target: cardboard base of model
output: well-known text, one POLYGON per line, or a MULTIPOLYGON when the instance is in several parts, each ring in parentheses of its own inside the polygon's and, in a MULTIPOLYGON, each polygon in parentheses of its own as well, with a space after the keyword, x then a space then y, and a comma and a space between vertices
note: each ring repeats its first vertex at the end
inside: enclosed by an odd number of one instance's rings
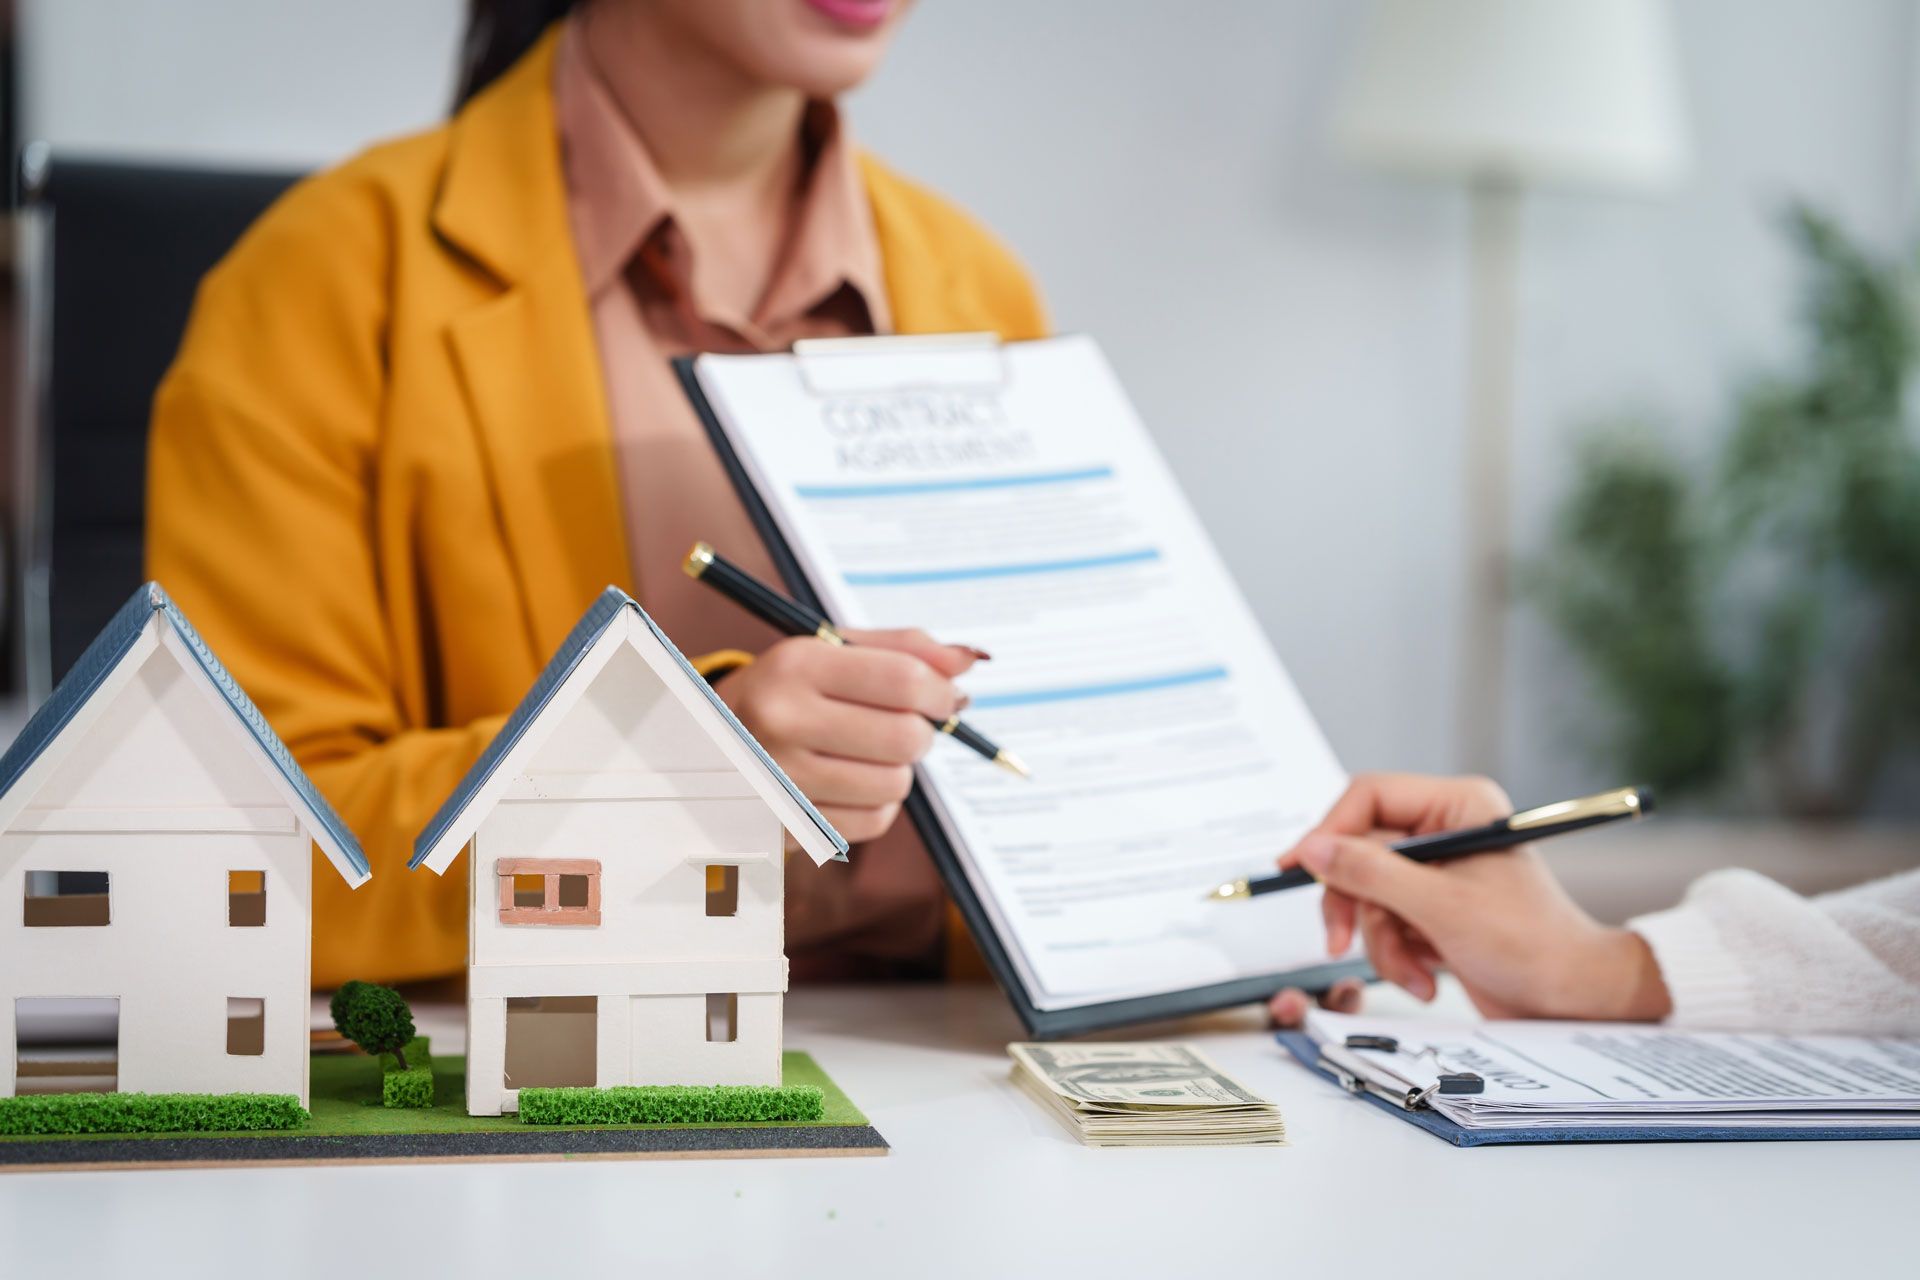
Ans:
MULTIPOLYGON (((841 1089, 805 1053, 789 1052, 782 1063, 789 1088, 815 1088, 822 1095, 818 1120, 799 1122, 531 1124, 519 1118, 467 1116, 463 1098, 465 1063, 461 1057, 437 1055, 431 1060, 437 1094, 430 1108, 408 1109, 381 1107, 382 1071, 378 1059, 360 1054, 316 1053, 311 1059, 312 1109, 292 1128, 273 1131, 157 1132, 134 1134, 6 1134, 8 1105, 35 1102, 32 1097, 0 1101, 0 1173, 79 1169, 123 1169, 239 1164, 395 1163, 413 1161, 886 1155, 889 1145, 841 1089)), ((99 1099, 126 1095, 92 1094, 99 1099)))

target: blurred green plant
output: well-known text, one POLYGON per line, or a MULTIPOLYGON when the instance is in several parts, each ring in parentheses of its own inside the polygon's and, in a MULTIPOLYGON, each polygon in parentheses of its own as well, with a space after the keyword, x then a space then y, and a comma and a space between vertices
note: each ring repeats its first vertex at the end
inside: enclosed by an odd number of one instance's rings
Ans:
POLYGON ((1523 572, 1523 586, 1588 670, 1610 715, 1598 746, 1611 764, 1678 795, 1709 796, 1744 787, 1765 791, 1761 804, 1802 817, 1857 812, 1894 753, 1920 738, 1920 458, 1907 401, 1920 355, 1920 270, 1913 261, 1878 261, 1821 214, 1801 204, 1785 220, 1809 267, 1805 311, 1812 343, 1803 371, 1754 379, 1738 395, 1732 423, 1705 474, 1696 474, 1643 423, 1612 423, 1583 446, 1579 479, 1558 510, 1547 551, 1523 572))

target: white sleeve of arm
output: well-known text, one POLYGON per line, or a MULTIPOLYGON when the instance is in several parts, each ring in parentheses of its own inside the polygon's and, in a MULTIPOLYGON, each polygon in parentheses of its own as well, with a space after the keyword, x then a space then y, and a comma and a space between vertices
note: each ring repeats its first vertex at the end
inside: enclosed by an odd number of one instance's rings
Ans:
POLYGON ((1627 925, 1651 947, 1673 1003, 1669 1024, 1688 1027, 1867 1034, 1920 1034, 1920 869, 1809 900, 1763 876, 1746 870, 1725 870, 1696 880, 1678 907, 1634 919, 1627 925))

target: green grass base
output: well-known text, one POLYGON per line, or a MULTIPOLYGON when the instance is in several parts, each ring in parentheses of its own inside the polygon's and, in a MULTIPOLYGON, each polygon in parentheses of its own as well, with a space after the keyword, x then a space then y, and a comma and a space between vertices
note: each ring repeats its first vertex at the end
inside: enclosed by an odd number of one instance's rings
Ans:
MULTIPOLYGON (((428 1108, 391 1108, 382 1105, 382 1073, 377 1059, 361 1055, 327 1054, 313 1056, 310 1080, 310 1121, 299 1129, 277 1131, 279 1137, 507 1131, 525 1133, 533 1129, 514 1116, 472 1117, 465 1113, 465 1062, 462 1056, 434 1056, 432 1069, 435 1083, 435 1102, 428 1108)), ((788 1051, 783 1058, 784 1085, 811 1085, 822 1090, 822 1110, 819 1120, 721 1124, 598 1124, 578 1126, 593 1129, 751 1128, 869 1125, 866 1117, 807 1053, 788 1051)), ((45 1141, 54 1134, 0 1135, 0 1142, 45 1141)), ((155 1136, 147 1134, 88 1134, 84 1140, 155 1136)), ((252 1137, 259 1133, 221 1129, 219 1136, 252 1137)), ((62 1096, 110 1097, 123 1096, 99 1094, 62 1096)))

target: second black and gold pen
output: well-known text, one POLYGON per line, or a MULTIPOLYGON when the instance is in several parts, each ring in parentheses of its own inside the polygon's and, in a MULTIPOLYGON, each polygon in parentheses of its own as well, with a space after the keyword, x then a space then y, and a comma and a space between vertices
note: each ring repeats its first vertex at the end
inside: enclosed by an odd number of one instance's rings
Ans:
MULTIPOLYGON (((708 543, 699 542, 691 549, 682 565, 687 575, 715 589, 771 625, 792 636, 814 636, 833 644, 843 645, 849 642, 827 619, 805 605, 773 589, 719 555, 708 543)), ((929 718, 930 724, 983 757, 1023 778, 1031 775, 1024 762, 954 715, 942 721, 929 718)))
MULTIPOLYGON (((1388 847, 1415 862, 1435 862, 1474 854, 1508 849, 1542 839, 1616 821, 1642 819, 1653 812, 1654 798, 1650 787, 1624 787, 1578 799, 1537 806, 1481 826, 1408 837, 1392 843, 1388 847)), ((1289 870, 1223 883, 1206 896, 1213 901, 1235 901, 1314 884, 1316 879, 1301 866, 1289 870)))

